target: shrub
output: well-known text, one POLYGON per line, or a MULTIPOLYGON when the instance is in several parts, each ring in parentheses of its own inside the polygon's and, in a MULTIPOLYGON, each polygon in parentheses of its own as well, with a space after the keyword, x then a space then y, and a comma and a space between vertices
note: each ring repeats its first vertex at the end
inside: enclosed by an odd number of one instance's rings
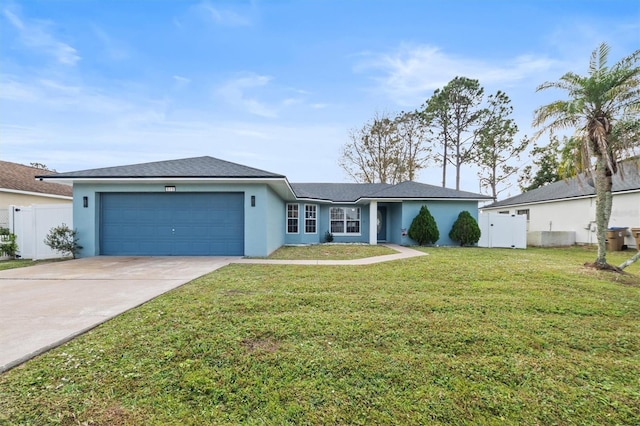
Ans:
POLYGON ((332 233, 328 231, 326 231, 325 236, 325 242, 329 243, 333 242, 334 238, 332 233))
MULTIPOLYGON (((17 253, 18 247, 16 240, 16 235, 11 233, 6 233, 2 232, 0 235, 0 255, 6 255, 12 258, 15 258, 17 253)), ((7 229, 6 227, 1 229, 7 229)))
POLYGON ((62 225, 52 228, 49 232, 44 241, 45 244, 54 250, 64 255, 66 254, 70 255, 75 259, 82 246, 78 245, 77 230, 71 230, 64 222, 62 225))
POLYGON ((439 238, 439 232, 435 220, 429 211, 426 205, 423 205, 418 214, 413 220, 408 231, 408 236, 414 240, 420 245, 435 243, 439 238))
POLYGON ((454 241, 458 242, 460 246, 476 244, 479 240, 481 235, 481 231, 476 221, 468 211, 462 211, 454 223, 448 236, 454 241))

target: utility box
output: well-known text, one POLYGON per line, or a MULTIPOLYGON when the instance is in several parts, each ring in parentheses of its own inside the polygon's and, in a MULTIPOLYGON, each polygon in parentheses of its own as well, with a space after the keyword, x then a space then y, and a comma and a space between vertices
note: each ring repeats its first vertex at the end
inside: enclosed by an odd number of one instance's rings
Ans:
POLYGON ((621 251, 624 244, 624 240, 627 228, 625 227, 612 227, 607 230, 606 235, 606 245, 607 251, 621 251))
POLYGON ((636 246, 636 248, 639 252, 640 250, 640 227, 637 228, 633 227, 635 228, 631 228, 631 233, 633 238, 635 238, 636 246))
POLYGON ((527 233, 527 245, 537 247, 562 247, 571 246, 576 244, 576 233, 573 231, 532 231, 527 233))

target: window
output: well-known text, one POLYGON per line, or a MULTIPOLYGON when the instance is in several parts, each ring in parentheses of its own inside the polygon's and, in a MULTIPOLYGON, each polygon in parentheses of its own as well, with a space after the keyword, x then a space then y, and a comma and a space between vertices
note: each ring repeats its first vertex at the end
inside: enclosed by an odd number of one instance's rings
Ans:
POLYGON ((528 222, 530 219, 530 213, 529 209, 524 209, 522 210, 517 210, 516 213, 518 215, 525 215, 528 222))
POLYGON ((330 210, 330 226, 332 234, 360 234, 360 208, 358 207, 351 208, 343 207, 332 207, 330 210))
POLYGON ((298 204, 287 204, 287 233, 298 233, 298 228, 299 208, 298 204))
POLYGON ((316 233, 317 223, 317 205, 305 205, 305 233, 316 233))
POLYGON ((509 213, 508 209, 507 211, 500 211, 497 213, 501 214, 505 214, 508 215, 509 213))

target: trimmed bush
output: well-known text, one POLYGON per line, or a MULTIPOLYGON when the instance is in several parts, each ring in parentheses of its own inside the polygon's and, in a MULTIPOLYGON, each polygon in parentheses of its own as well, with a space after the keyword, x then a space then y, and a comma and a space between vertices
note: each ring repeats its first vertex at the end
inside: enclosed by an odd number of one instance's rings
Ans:
POLYGON ((457 242, 462 246, 476 244, 479 240, 481 235, 481 231, 475 219, 468 211, 462 211, 459 215, 456 221, 455 221, 449 234, 450 239, 457 242))
POLYGON ((70 229, 64 222, 63 224, 50 230, 44 241, 45 244, 54 250, 64 255, 70 255, 75 259, 81 248, 83 247, 78 244, 77 231, 70 229))
POLYGON ((435 220, 429 211, 426 205, 423 205, 418 214, 413 220, 408 231, 408 236, 415 241, 421 246, 427 244, 434 244, 439 238, 439 232, 435 220))
POLYGON ((15 259, 17 253, 18 247, 16 240, 16 235, 11 233, 6 233, 0 232, 0 256, 5 255, 15 259))

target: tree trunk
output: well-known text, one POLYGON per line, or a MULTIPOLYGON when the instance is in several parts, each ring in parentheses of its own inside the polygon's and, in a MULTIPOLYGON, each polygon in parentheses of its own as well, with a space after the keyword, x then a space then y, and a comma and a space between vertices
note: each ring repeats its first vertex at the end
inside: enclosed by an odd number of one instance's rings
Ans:
POLYGON ((629 259, 618 266, 618 268, 622 270, 637 261, 640 260, 640 249, 634 256, 629 259))
POLYGON ((442 187, 445 188, 446 186, 446 171, 448 158, 447 155, 447 142, 445 138, 445 142, 443 152, 443 160, 442 181, 442 187))
POLYGON ((456 150, 456 190, 460 190, 460 183, 461 163, 460 144, 459 139, 460 141, 460 135, 458 135, 458 140, 456 150))
POLYGON ((598 247, 597 256, 595 263, 596 267, 601 268, 607 266, 606 257, 606 234, 608 226, 608 215, 606 214, 607 196, 607 173, 605 160, 600 155, 597 160, 595 181, 596 197, 596 212, 597 238, 598 247))

